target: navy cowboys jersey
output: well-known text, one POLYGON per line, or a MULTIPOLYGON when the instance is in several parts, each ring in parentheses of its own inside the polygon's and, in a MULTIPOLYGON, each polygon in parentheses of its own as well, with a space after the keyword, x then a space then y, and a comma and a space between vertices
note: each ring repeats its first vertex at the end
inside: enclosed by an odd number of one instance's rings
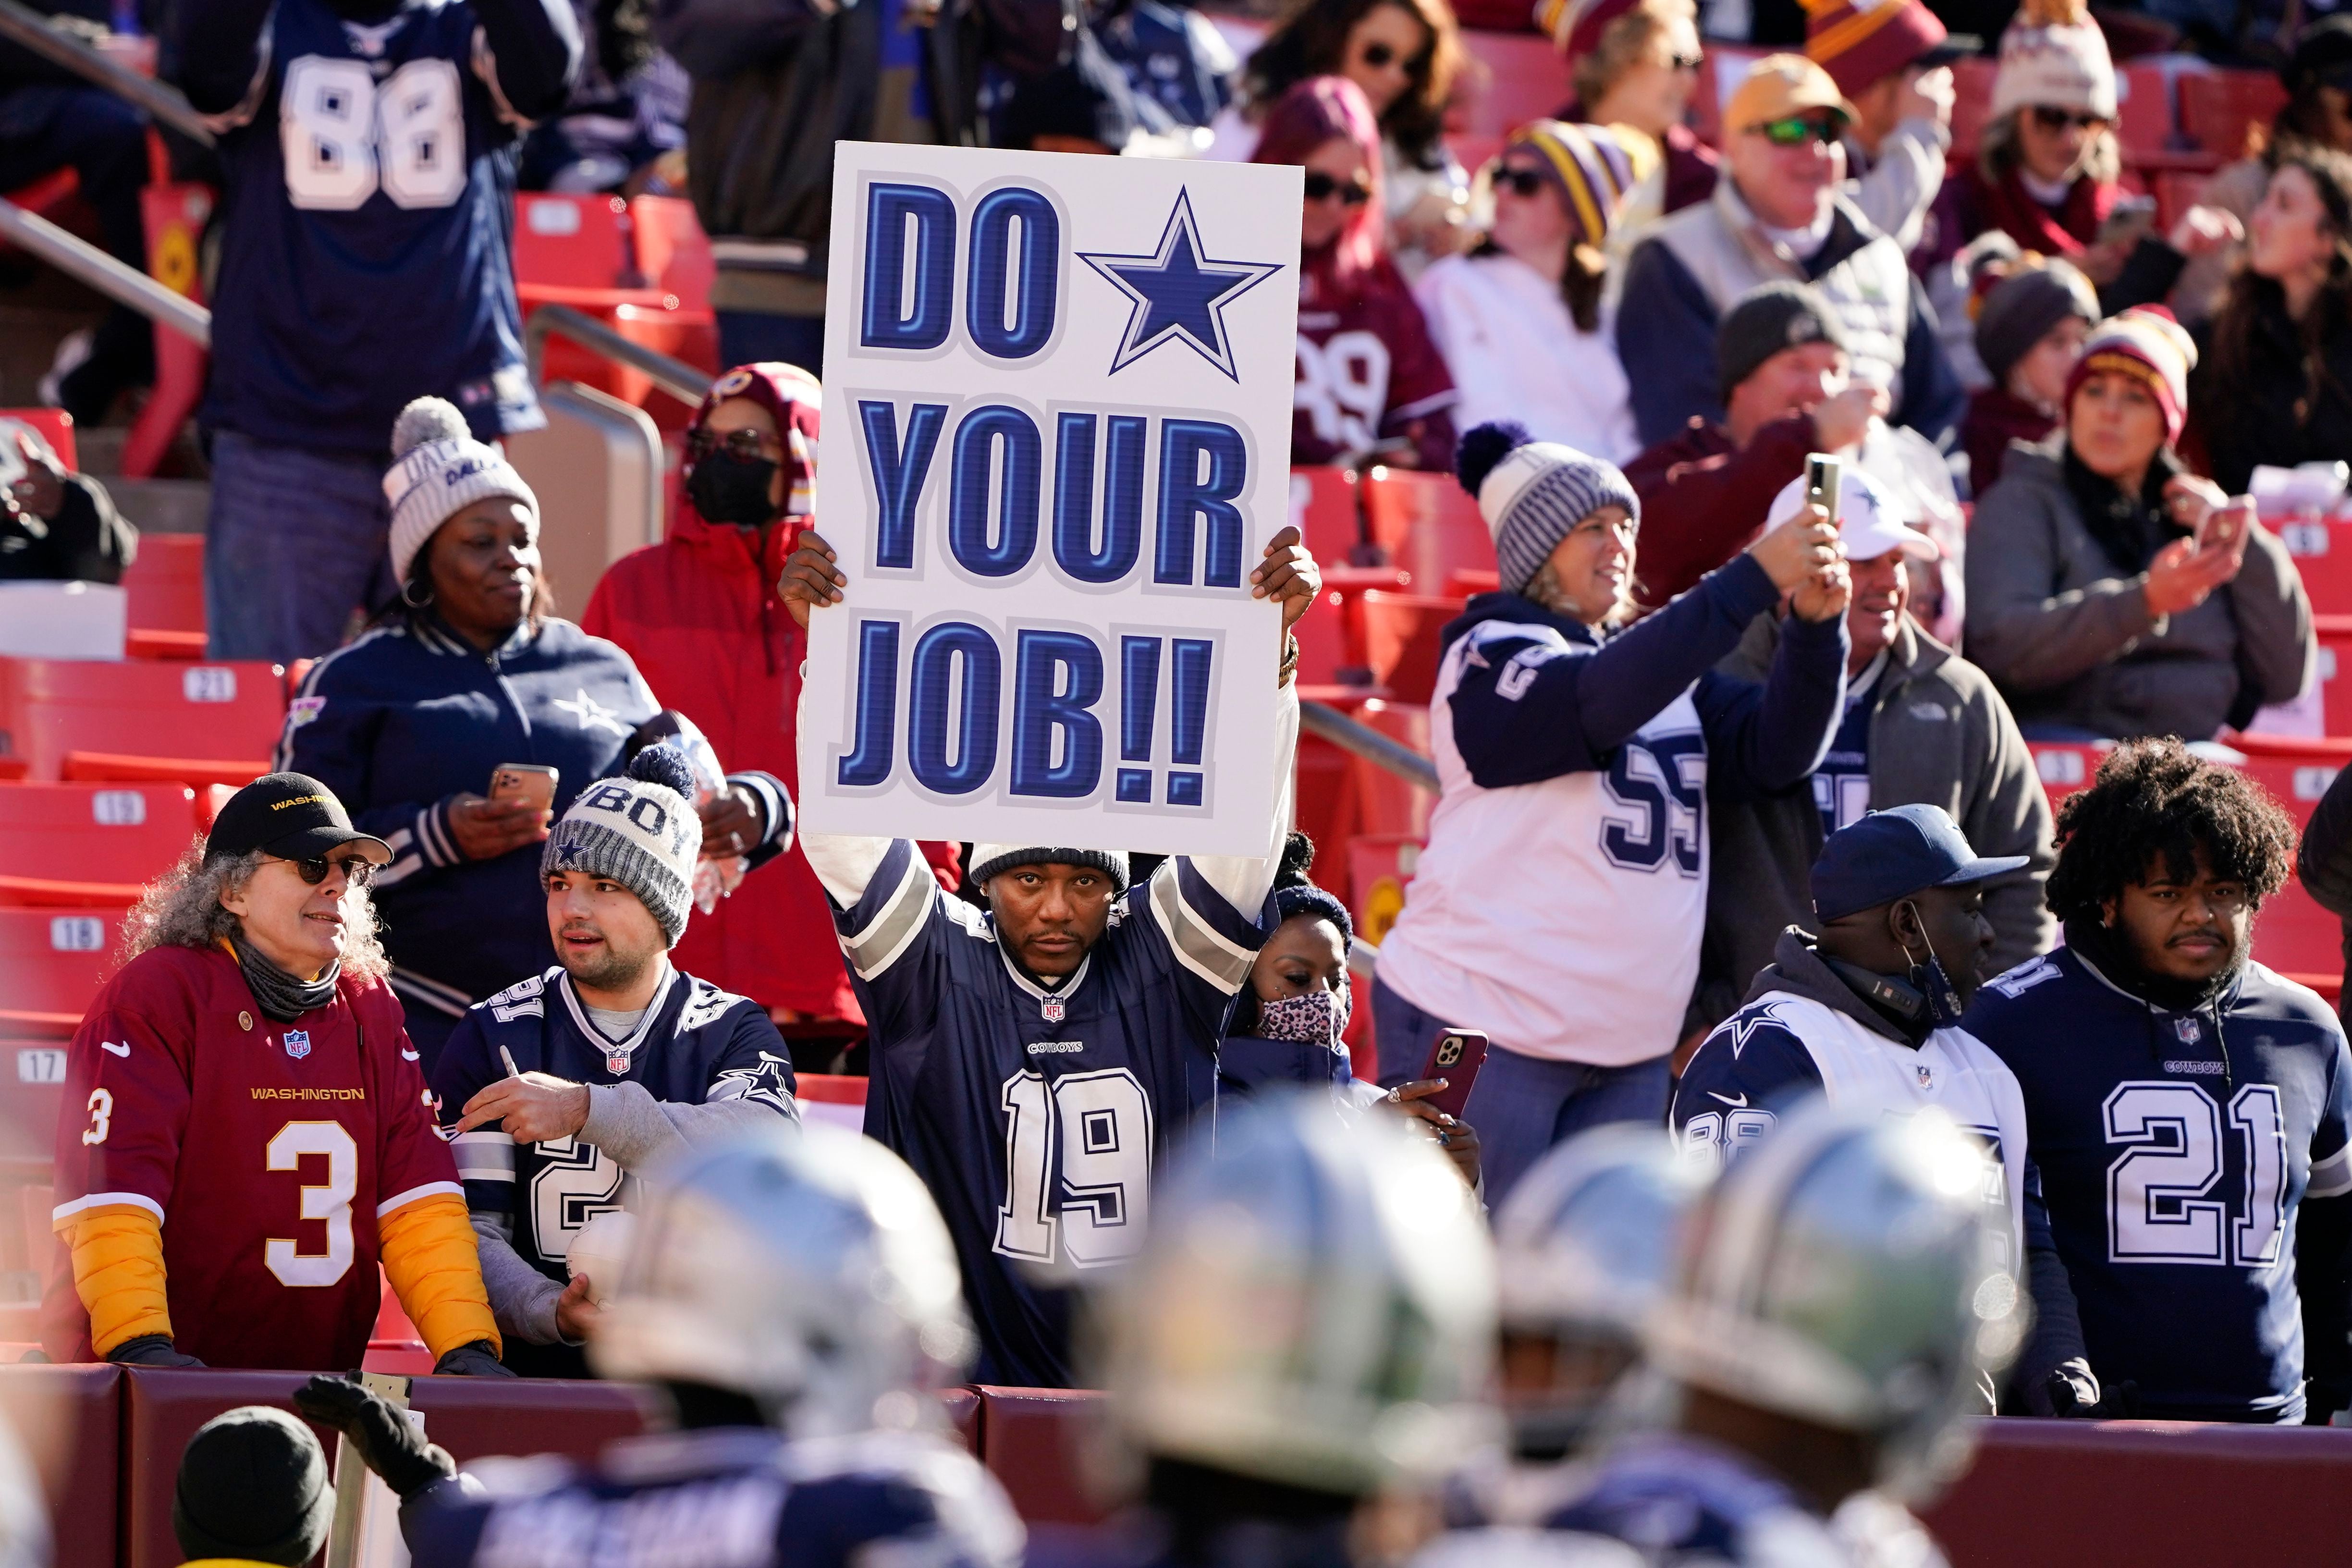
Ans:
POLYGON ((407 400, 431 393, 456 403, 483 440, 543 425, 525 362, 510 258, 514 181, 506 148, 515 132, 473 9, 465 0, 415 0, 373 26, 344 20, 326 0, 277 0, 260 37, 261 68, 244 102, 214 121, 228 175, 204 424, 270 443, 374 454, 385 449, 395 417, 407 400))
POLYGON ((900 1433, 792 1442, 765 1428, 724 1427, 638 1436, 608 1446, 593 1471, 551 1458, 482 1464, 470 1472, 478 1489, 454 1479, 438 1483, 403 1510, 403 1529, 413 1561, 452 1568, 861 1568, 882 1562, 925 1568, 1016 1568, 1024 1532, 997 1481, 970 1456, 941 1438, 900 1433))
MULTIPOLYGON (((745 1098, 796 1119, 795 1080, 787 1047, 762 1007, 671 967, 638 1026, 625 1040, 611 1041, 590 1022, 563 969, 553 965, 472 1007, 447 1041, 431 1079, 446 1136, 471 1096, 509 1074, 499 1048, 512 1055, 515 1068, 592 1085, 637 1082, 658 1101, 688 1104, 745 1098)), ((521 1145, 493 1123, 454 1136, 455 1154, 472 1212, 495 1217, 520 1256, 551 1279, 566 1281, 571 1238, 595 1215, 624 1206, 633 1180, 607 1153, 576 1136, 521 1145)))
MULTIPOLYGON (((1270 899, 1250 914, 1236 909, 1190 858, 1172 858, 1113 905, 1108 926, 1074 974, 1050 994, 1017 969, 998 945, 990 916, 943 890, 910 841, 891 841, 853 907, 835 910, 843 949, 872 1034, 866 1131, 909 1162, 937 1199, 960 1253, 965 1292, 982 1341, 978 1382, 1041 1387, 1070 1386, 1067 1303, 1060 1292, 1034 1285, 1023 1267, 1089 1268, 1121 1262, 1139 1246, 1150 1181, 1167 1138, 1213 1077, 1217 1045, 1234 1000, 1276 916, 1270 899)), ((822 877, 830 868, 827 840, 803 840, 822 877)))
MULTIPOLYGON (((1981 988, 1964 1023, 2010 1065, 2021 1087, 2033 1152, 2058 1251, 2068 1271, 2093 1368, 2104 1384, 2137 1381, 2143 1415, 2169 1418, 2293 1422, 2303 1416, 2303 1309, 2296 1285, 2298 1206, 2305 1200, 2352 1193, 2352 1059, 2335 1016, 2315 994, 2253 963, 2209 1008, 2169 1013, 2113 985, 2076 949, 2066 948, 2011 970, 1981 988)), ((2343 1301, 2313 1303, 2341 1329, 2343 1301)))

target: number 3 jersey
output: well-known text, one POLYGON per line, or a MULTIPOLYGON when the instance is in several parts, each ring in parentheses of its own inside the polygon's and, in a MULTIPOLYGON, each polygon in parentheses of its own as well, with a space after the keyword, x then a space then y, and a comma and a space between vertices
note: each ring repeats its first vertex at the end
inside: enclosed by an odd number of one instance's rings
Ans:
POLYGON ((907 1160, 929 1187, 954 1240, 982 1347, 977 1381, 1024 1386, 1070 1387, 1067 1307, 1061 1292, 1035 1285, 1024 1268, 1080 1269, 1118 1263, 1140 1245, 1156 1159, 1171 1133, 1206 1090, 1230 1005, 1276 917, 1266 896, 1272 866, 1258 860, 1209 862, 1231 895, 1190 858, 1170 858, 1111 908, 1110 922, 1076 973, 1049 993, 1013 965, 988 915, 943 890, 911 842, 808 836, 803 845, 835 903, 842 946, 872 1031, 871 1074, 865 1130, 907 1160), (1255 892, 1256 905, 1245 915, 1234 900, 1255 892))
POLYGON ((325 0, 278 0, 261 29, 259 70, 245 100, 215 121, 228 176, 205 424, 269 443, 373 454, 386 450, 395 417, 407 400, 431 393, 455 402, 484 440, 543 425, 525 364, 509 250, 514 177, 502 151, 513 137, 473 8, 462 0, 425 0, 400 7, 374 26, 344 20, 325 0))
MULTIPOLYGON (((72 1042, 56 1145, 54 1221, 122 1205, 161 1220, 169 1316, 176 1348, 214 1366, 329 1370, 358 1366, 381 1305, 379 1221, 407 1204, 459 1191, 452 1153, 438 1135, 396 1001, 381 983, 341 982, 332 1003, 281 1026, 261 1014, 236 961, 223 950, 157 947, 131 960, 103 988, 72 1042)), ((88 1319, 69 1270, 61 1270, 45 1307, 44 1342, 75 1359, 90 1359, 88 1319)))
MULTIPOLYGON (((1979 990, 1964 1024, 2008 1063, 2022 1089, 2030 1140, 2058 1250, 2069 1275, 2093 1368, 2104 1384, 2137 1381, 2142 1413, 2151 1417, 2257 1421, 2300 1420, 2305 1353, 2296 1239, 2300 1203, 2352 1193, 2352 1061, 2335 1016, 2315 994, 2253 963, 2209 1006, 2187 1013, 2162 1010, 2114 984, 2072 946, 2013 969, 1979 990)), ((2346 1318, 2340 1258, 2303 1259, 2307 1279, 2336 1281, 2311 1308, 2314 1321, 2340 1337, 2346 1318)))

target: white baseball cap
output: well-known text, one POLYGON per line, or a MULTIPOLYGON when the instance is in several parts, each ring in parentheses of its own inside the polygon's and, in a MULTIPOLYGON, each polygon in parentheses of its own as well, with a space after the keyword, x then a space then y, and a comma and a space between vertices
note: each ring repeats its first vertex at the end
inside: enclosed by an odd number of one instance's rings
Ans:
MULTIPOLYGON (((1842 472, 1839 509, 1841 533, 1848 560, 1869 561, 1900 548, 1915 560, 1932 561, 1941 559, 1941 548, 1933 538, 1906 525, 1901 503, 1868 474, 1849 467, 1842 472)), ((1793 519, 1806 503, 1806 479, 1800 474, 1776 495, 1768 512, 1767 531, 1793 519)))

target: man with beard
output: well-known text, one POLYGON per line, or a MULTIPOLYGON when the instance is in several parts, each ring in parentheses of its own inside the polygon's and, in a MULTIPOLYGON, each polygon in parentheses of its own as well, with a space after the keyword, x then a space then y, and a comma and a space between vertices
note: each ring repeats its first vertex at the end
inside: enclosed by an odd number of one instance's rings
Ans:
POLYGON ((2236 771, 2199 761, 2176 738, 2126 742, 2106 759, 2092 785, 2063 803, 2047 900, 2063 923, 2067 945, 1990 982, 1963 1020, 2016 1074, 2058 1251, 2071 1280, 2092 1363, 2111 1384, 2136 1384, 2137 1413, 2152 1418, 2322 1424, 2347 1404, 2346 1242, 2352 1182, 2352 1059, 2335 1015, 2317 995, 2250 959, 2253 913, 2285 882, 2296 843, 2289 819, 2236 771))
POLYGON ((555 827, 541 856, 550 931, 561 963, 473 1006, 448 1040, 433 1076, 443 1128, 453 1140, 492 1304, 515 1369, 528 1375, 587 1376, 579 1347, 613 1281, 568 1277, 572 1240, 593 1215, 624 1207, 633 1174, 684 1147, 772 1126, 773 1116, 798 1117, 791 1058, 776 1029, 759 1005, 676 970, 667 956, 685 931, 701 834, 690 767, 675 748, 655 745, 638 753, 625 775, 591 785, 555 827))

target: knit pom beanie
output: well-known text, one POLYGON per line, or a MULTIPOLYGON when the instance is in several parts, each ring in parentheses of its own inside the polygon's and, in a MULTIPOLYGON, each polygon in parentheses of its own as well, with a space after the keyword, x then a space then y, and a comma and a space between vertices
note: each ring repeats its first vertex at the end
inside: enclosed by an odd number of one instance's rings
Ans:
POLYGON ((1501 590, 1523 594, 1560 541, 1583 519, 1606 505, 1619 504, 1638 525, 1640 500, 1622 472, 1613 464, 1558 443, 1535 442, 1521 425, 1486 423, 1464 436, 1457 449, 1456 472, 1463 488, 1475 499, 1496 545, 1501 590))
POLYGON ((692 880, 701 842, 701 824, 694 805, 696 787, 691 766, 682 753, 668 745, 652 745, 638 752, 622 776, 600 781, 584 789, 548 838, 542 856, 542 876, 560 871, 578 871, 616 881, 636 895, 661 925, 670 947, 684 934, 691 905, 692 880))
POLYGON ((441 397, 426 396, 410 401, 395 421, 392 442, 395 461, 383 481, 391 513, 389 550, 395 582, 405 584, 413 562, 444 521, 470 504, 492 497, 508 497, 521 502, 528 515, 530 538, 535 542, 541 522, 535 494, 499 447, 474 438, 459 409, 441 397))

